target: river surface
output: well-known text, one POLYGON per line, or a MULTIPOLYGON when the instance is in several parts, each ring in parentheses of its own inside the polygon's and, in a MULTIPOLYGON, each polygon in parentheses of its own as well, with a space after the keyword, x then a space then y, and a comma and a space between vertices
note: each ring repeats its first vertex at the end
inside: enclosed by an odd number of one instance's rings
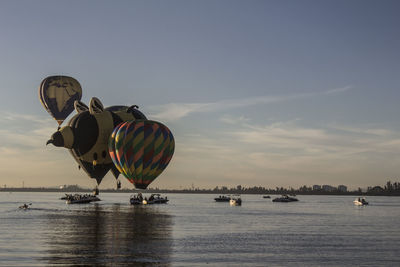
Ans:
POLYGON ((242 206, 232 207, 227 203, 216 203, 213 199, 217 195, 203 194, 168 194, 169 204, 134 206, 129 205, 129 194, 119 193, 100 193, 101 201, 96 203, 68 205, 60 199, 62 193, 18 193, 0 192, 0 266, 400 266, 400 197, 368 197, 369 206, 354 206, 352 196, 298 196, 299 202, 285 203, 275 203, 258 195, 242 195, 242 206), (25 211, 17 208, 24 203, 32 203, 31 208, 25 211))

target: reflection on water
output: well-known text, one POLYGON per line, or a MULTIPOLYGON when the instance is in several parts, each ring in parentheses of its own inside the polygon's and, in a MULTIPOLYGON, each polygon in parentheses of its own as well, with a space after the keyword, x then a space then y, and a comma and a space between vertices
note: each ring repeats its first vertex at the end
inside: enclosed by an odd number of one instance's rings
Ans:
POLYGON ((94 205, 82 210, 69 211, 64 213, 47 215, 47 222, 46 241, 48 248, 48 255, 43 259, 51 265, 55 264, 78 265, 113 266, 117 265, 124 266, 151 265, 168 266, 170 261, 172 242, 171 232, 172 226, 172 219, 170 215, 161 212, 154 206, 130 206, 115 204, 106 208, 99 205, 94 205))

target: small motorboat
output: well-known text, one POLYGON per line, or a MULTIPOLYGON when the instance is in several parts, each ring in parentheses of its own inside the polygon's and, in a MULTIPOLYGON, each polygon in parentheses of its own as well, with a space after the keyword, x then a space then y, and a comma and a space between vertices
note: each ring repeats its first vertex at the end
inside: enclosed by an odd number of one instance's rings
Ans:
POLYGON ((213 199, 217 202, 229 202, 231 200, 231 196, 229 195, 220 195, 220 196, 213 199))
POLYGON ((284 195, 281 197, 279 197, 272 200, 274 202, 293 202, 298 201, 298 199, 293 197, 289 197, 288 195, 284 195))
POLYGON ((239 197, 241 196, 232 196, 229 201, 231 206, 241 206, 242 202, 241 198, 239 197))
POLYGON ((87 195, 89 194, 82 195, 78 194, 72 195, 73 194, 69 195, 68 195, 66 200, 66 204, 82 204, 99 201, 101 200, 96 196, 94 195, 87 195))
POLYGON ((151 194, 151 195, 148 199, 143 197, 141 193, 137 193, 139 194, 132 195, 130 198, 130 201, 131 205, 137 205, 144 204, 142 205, 155 204, 165 204, 169 201, 167 197, 163 197, 159 194, 151 194))
POLYGON ((359 198, 356 198, 353 202, 355 205, 360 206, 368 205, 369 203, 364 199, 366 198, 362 198, 358 197, 359 198))
POLYGON ((270 199, 271 198, 268 194, 267 196, 263 196, 264 199, 270 199))
POLYGON ((169 201, 167 197, 161 197, 161 195, 159 194, 153 194, 149 197, 148 201, 149 203, 154 204, 165 204, 169 201))

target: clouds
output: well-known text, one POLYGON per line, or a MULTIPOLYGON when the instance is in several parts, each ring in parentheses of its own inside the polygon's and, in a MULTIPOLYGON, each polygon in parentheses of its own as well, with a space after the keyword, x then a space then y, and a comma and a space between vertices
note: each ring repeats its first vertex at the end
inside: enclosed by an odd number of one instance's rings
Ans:
MULTIPOLYGON (((241 119, 235 123, 242 121, 235 131, 231 130, 229 134, 239 142, 250 145, 254 145, 260 148, 271 150, 279 151, 279 153, 296 155, 300 152, 302 155, 311 154, 315 154, 319 156, 330 157, 334 156, 339 157, 346 157, 352 155, 364 153, 378 153, 397 152, 400 148, 398 145, 400 138, 400 134, 392 130, 369 125, 357 127, 330 125, 315 127, 307 127, 303 125, 301 120, 296 120, 285 122, 275 122, 264 125, 253 123, 249 123, 247 119, 241 119)), ((234 118, 228 119, 224 116, 221 120, 227 123, 233 123, 234 118)))
POLYGON ((44 116, 37 116, 26 114, 4 112, 0 112, 0 182, 9 186, 20 186, 23 180, 26 186, 53 186, 68 183, 75 184, 79 183, 85 186, 85 181, 74 164, 73 160, 66 150, 46 146, 46 142, 50 136, 57 128, 57 123, 53 120, 44 116))
MULTIPOLYGON (((367 125, 354 123, 350 125, 338 122, 317 122, 304 118, 283 119, 278 117, 261 120, 250 115, 237 115, 242 112, 231 113, 231 109, 245 108, 269 103, 281 103, 299 99, 314 100, 314 98, 347 92, 351 87, 346 87, 312 94, 295 94, 283 96, 224 100, 211 103, 183 104, 170 104, 158 108, 157 119, 168 118, 174 120, 166 124, 172 127, 176 141, 176 148, 174 157, 166 171, 151 185, 155 187, 168 188, 190 187, 192 183, 202 188, 208 188, 221 185, 234 186, 240 184, 244 186, 289 186, 296 187, 305 184, 344 184, 355 187, 374 184, 377 178, 392 177, 397 173, 397 169, 400 164, 400 135, 392 128, 371 122, 367 125), (209 116, 211 112, 220 112, 220 116, 209 116), (190 116, 195 114, 196 122, 190 116), (190 119, 179 120, 186 117, 190 119)), ((34 175, 39 178, 32 180, 38 185, 51 185, 69 183, 90 186, 90 179, 83 173, 78 171, 76 164, 65 149, 45 147, 45 142, 56 129, 56 124, 52 119, 38 116, 10 113, 1 113, 0 139, 4 141, 0 144, 0 170, 3 175, 26 177, 34 175)), ((108 186, 112 183, 106 180, 101 186, 108 186)), ((12 179, 6 181, 1 182, 12 183, 12 179)))
POLYGON ((56 130, 56 124, 54 120, 45 118, 46 117, 32 115, 6 112, 2 112, 0 115, 0 122, 1 126, 0 131, 0 139, 2 140, 0 147, 12 147, 16 149, 36 149, 45 144, 42 140, 47 140, 50 134, 56 130))
MULTIPOLYGON (((298 179, 305 183, 322 176, 329 180, 357 177, 382 177, 398 171, 399 137, 395 130, 399 121, 398 59, 399 51, 393 36, 397 36, 399 16, 386 8, 366 7, 372 12, 365 12, 356 3, 347 9, 344 17, 341 10, 329 8, 323 3, 310 9, 302 4, 302 9, 288 8, 286 4, 272 4, 271 9, 245 3, 227 8, 223 5, 205 8, 202 2, 182 8, 180 4, 161 11, 150 5, 119 6, 110 13, 106 7, 100 7, 97 12, 89 12, 92 7, 79 4, 79 13, 73 21, 58 21, 53 24, 45 14, 57 14, 57 6, 32 4, 33 11, 18 17, 6 5, 0 11, 2 25, 15 25, 4 29, 2 67, 2 110, 31 113, 29 114, 0 113, 0 155, 2 168, 9 168, 11 156, 17 167, 20 161, 33 167, 32 162, 43 156, 41 166, 48 165, 54 175, 48 174, 48 170, 35 169, 43 185, 50 185, 52 179, 62 179, 58 171, 61 165, 72 180, 76 178, 74 161, 65 149, 43 146, 58 125, 43 110, 37 98, 37 87, 45 76, 64 73, 79 79, 83 88, 83 100, 97 95, 104 103, 126 105, 139 104, 147 117, 163 122, 172 130, 176 140, 176 152, 170 166, 154 184, 161 187, 195 183, 207 187, 224 184, 284 185, 298 179), (66 31, 72 33, 83 41, 62 42, 66 31), (385 19, 368 19, 373 12, 385 19), (31 35, 42 42, 31 43, 31 35), (47 55, 57 53, 57 61, 47 55), (152 23, 137 23, 137 21, 152 21, 152 23), (110 15, 109 19, 104 19, 105 12, 110 15), (151 106, 151 102, 165 105, 151 106)), ((352 183, 365 184, 359 179, 352 183)), ((0 180, 7 176, 2 172, 0 180)))
MULTIPOLYGON (((396 164, 400 164, 400 134, 391 130, 369 125, 356 127, 343 126, 305 127, 300 120, 285 122, 276 122, 264 125, 244 121, 230 131, 229 135, 236 149, 248 156, 242 158, 241 162, 245 161, 249 166, 253 166, 259 173, 274 174, 275 178, 268 178, 275 183, 281 176, 286 178, 281 181, 290 181, 290 177, 295 177, 302 181, 319 183, 323 180, 327 183, 336 184, 340 182, 352 185, 365 183, 362 179, 371 179, 371 175, 376 175, 379 171, 381 176, 392 175, 398 171, 392 167, 396 164), (360 178, 361 174, 366 175, 360 178)), ((222 121, 231 123, 231 121, 224 117, 222 121)))
POLYGON ((328 90, 320 92, 296 94, 277 96, 268 96, 252 97, 237 99, 227 99, 215 102, 205 103, 171 103, 163 105, 150 107, 151 117, 165 121, 175 121, 194 113, 203 113, 224 111, 236 108, 241 108, 264 104, 275 103, 305 98, 310 98, 335 94, 342 93, 352 89, 351 85, 346 87, 328 90))
MULTIPOLYGON (((395 175, 398 169, 393 167, 400 163, 400 135, 390 126, 372 121, 368 124, 358 123, 346 124, 346 120, 337 119, 333 121, 325 120, 316 121, 307 117, 293 117, 288 119, 279 116, 266 118, 249 113, 247 108, 255 106, 258 111, 266 104, 279 104, 279 106, 294 106, 293 101, 302 100, 302 108, 308 102, 315 102, 323 97, 326 102, 331 97, 338 95, 342 97, 354 87, 346 86, 345 87, 310 93, 230 99, 207 103, 178 104, 174 103, 153 108, 152 117, 178 125, 177 145, 182 148, 176 150, 175 164, 180 164, 182 173, 190 173, 189 168, 205 177, 198 182, 206 188, 208 184, 219 185, 233 185, 237 184, 256 185, 299 186, 303 184, 345 184, 355 187, 368 184, 380 184, 374 181, 395 175), (205 169, 198 166, 207 166, 205 169), (191 119, 181 120, 186 117, 191 119), (245 183, 242 177, 246 177, 245 183)), ((297 116, 295 110, 288 116, 297 116)), ((324 104, 319 101, 320 109, 324 104)), ((314 112, 320 112, 316 108, 314 112)))
POLYGON ((400 135, 393 129, 385 128, 378 124, 358 125, 342 125, 330 123, 310 125, 305 119, 297 119, 286 121, 270 120, 262 122, 243 116, 236 117, 224 114, 219 121, 224 125, 217 129, 178 136, 175 163, 181 167, 178 172, 190 173, 190 168, 194 173, 201 174, 202 179, 194 179, 199 186, 215 185, 223 185, 234 186, 238 184, 253 186, 260 185, 273 187, 278 186, 300 186, 304 184, 330 184, 334 185, 345 184, 354 188, 364 185, 380 184, 376 180, 392 177, 397 174, 397 167, 400 163, 400 135))

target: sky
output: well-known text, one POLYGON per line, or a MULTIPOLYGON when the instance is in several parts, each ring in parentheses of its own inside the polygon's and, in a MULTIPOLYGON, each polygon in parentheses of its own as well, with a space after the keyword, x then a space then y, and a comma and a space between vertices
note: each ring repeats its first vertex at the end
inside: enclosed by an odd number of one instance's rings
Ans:
MULTIPOLYGON (((217 186, 261 186, 272 188, 278 186, 298 188, 303 185, 346 185, 351 188, 385 184, 387 180, 400 181, 400 105, 400 28, 400 1, 338 0, 333 1, 301 0, 239 1, 235 0, 103 1, 86 0, 54 1, 2 0, 0 6, 0 186, 55 186, 70 184, 91 187, 96 184, 77 165, 67 149, 44 145, 58 125, 41 105, 38 96, 38 87, 43 79, 51 75, 65 75, 75 77, 83 87, 82 101, 88 104, 92 97, 98 97, 105 106, 136 104, 149 119, 160 121, 169 127, 174 135, 176 144, 175 153, 168 167, 150 186, 162 188, 213 188, 217 186)), ((115 179, 110 172, 103 180, 99 188, 115 188, 115 179)), ((121 178, 124 188, 134 188, 125 178, 121 178)))

